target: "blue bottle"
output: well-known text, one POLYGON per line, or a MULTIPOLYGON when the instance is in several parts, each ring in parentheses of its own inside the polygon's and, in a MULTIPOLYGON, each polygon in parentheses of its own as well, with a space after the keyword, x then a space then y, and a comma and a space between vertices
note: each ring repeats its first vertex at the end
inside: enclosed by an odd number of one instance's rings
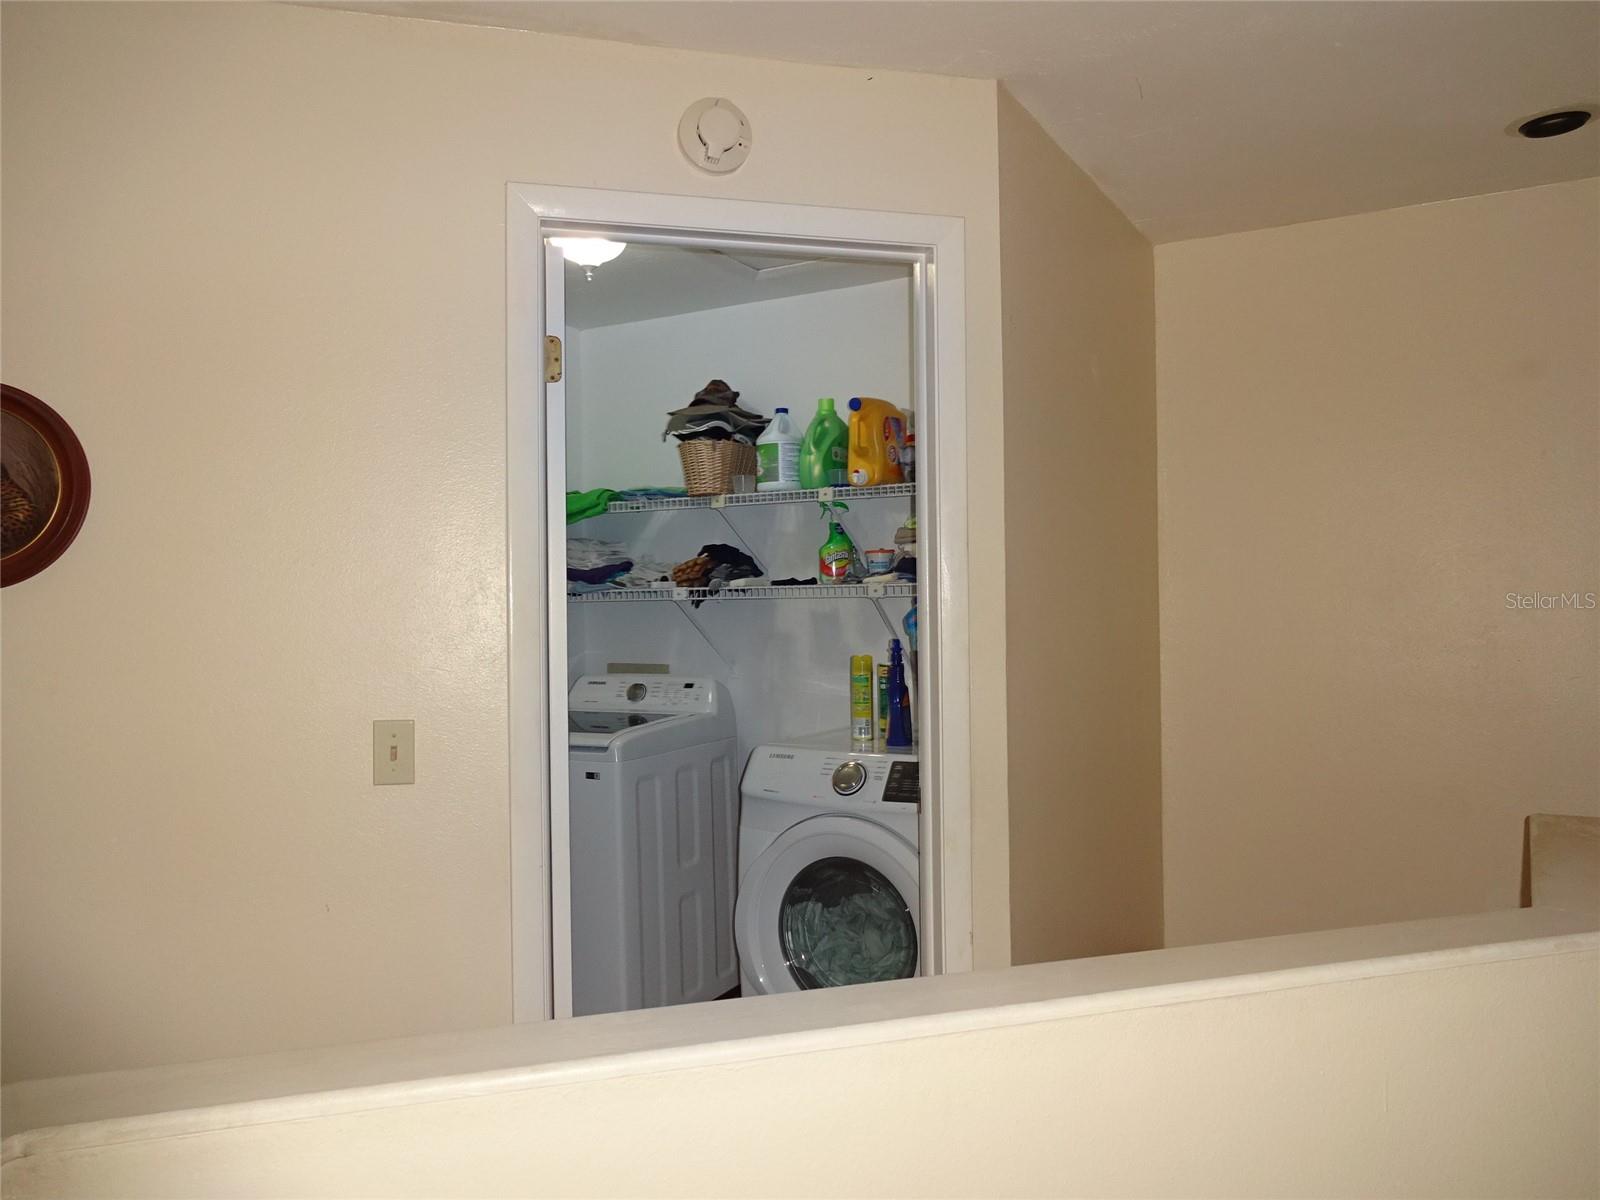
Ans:
POLYGON ((900 639, 891 639, 888 692, 888 705, 889 721, 885 744, 886 749, 910 749, 912 745, 912 727, 910 697, 905 676, 905 668, 900 639))

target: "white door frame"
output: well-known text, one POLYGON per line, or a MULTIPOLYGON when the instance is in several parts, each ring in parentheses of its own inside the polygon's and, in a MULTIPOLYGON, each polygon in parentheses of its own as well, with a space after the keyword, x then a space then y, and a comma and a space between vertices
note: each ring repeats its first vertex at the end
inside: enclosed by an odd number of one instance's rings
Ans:
POLYGON ((933 484, 917 488, 920 577, 918 718, 922 732, 921 913, 925 972, 960 972, 972 967, 971 793, 969 695, 964 226, 960 218, 512 183, 507 192, 507 499, 509 615, 509 758, 514 1019, 521 1022, 570 1013, 570 949, 566 922, 565 765, 567 661, 548 652, 557 634, 565 645, 565 561, 551 562, 545 548, 565 537, 563 388, 544 384, 543 343, 548 321, 560 324, 563 280, 546 278, 544 238, 557 235, 616 235, 630 241, 777 252, 825 252, 830 256, 904 262, 913 270, 913 351, 919 477, 933 484), (557 979, 566 979, 568 995, 556 997, 557 979))

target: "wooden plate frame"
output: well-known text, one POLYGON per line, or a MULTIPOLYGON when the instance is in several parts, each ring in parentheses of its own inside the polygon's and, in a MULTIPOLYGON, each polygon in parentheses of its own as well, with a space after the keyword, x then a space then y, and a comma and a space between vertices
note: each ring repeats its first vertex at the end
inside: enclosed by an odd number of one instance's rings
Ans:
POLYGON ((90 468, 83 447, 67 422, 44 401, 16 387, 0 384, 0 409, 30 425, 54 456, 60 487, 56 503, 43 529, 26 545, 0 559, 0 586, 10 586, 38 574, 63 554, 79 533, 89 505, 91 486, 90 468))

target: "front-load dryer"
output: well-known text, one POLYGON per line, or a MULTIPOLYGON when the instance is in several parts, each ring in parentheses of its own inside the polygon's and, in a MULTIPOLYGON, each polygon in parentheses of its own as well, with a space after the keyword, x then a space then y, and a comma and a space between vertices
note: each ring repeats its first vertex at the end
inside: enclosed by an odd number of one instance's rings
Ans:
POLYGON ((785 745, 762 745, 752 752, 742 783, 738 897, 735 920, 742 994, 777 993, 909 977, 918 973, 920 957, 918 826, 920 802, 919 764, 915 754, 851 751, 847 732, 785 745))
POLYGON ((738 809, 735 721, 728 690, 716 680, 663 675, 605 675, 581 677, 569 692, 569 802, 571 975, 573 1015, 638 1009, 713 999, 732 991, 739 981, 733 937, 738 809))

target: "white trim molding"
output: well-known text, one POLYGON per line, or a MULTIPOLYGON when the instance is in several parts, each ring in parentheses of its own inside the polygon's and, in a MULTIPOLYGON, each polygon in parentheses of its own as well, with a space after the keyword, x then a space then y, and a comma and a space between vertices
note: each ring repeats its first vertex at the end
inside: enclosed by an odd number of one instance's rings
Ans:
POLYGON ((913 270, 915 383, 919 455, 918 521, 921 534, 919 720, 922 736, 921 921, 925 974, 970 971, 973 960, 969 619, 968 593, 964 222, 960 218, 512 183, 507 194, 507 360, 510 792, 514 1014, 518 1022, 571 1012, 561 993, 570 977, 551 923, 566 865, 551 832, 563 829, 566 777, 553 755, 564 746, 565 661, 553 662, 549 646, 564 629, 563 562, 552 562, 548 548, 563 517, 559 427, 544 380, 542 344, 552 313, 543 242, 552 235, 591 234, 647 243, 800 253, 905 263, 913 270))

